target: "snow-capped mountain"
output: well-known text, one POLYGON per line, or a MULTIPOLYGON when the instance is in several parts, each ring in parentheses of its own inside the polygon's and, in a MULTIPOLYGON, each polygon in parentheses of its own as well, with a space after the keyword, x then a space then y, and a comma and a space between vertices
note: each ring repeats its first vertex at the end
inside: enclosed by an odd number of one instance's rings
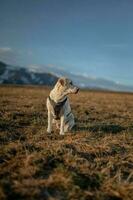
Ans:
POLYGON ((85 74, 81 75, 77 73, 72 73, 67 71, 62 68, 60 68, 50 65, 52 66, 48 66, 42 65, 44 66, 38 65, 34 65, 29 67, 29 71, 33 71, 35 72, 39 70, 42 73, 50 73, 56 75, 58 77, 59 77, 63 76, 68 77, 73 80, 74 83, 81 88, 86 88, 95 89, 104 90, 121 91, 133 92, 133 86, 127 86, 119 83, 113 82, 115 81, 108 80, 101 78, 92 77, 85 74))
POLYGON ((0 62, 0 83, 3 84, 25 84, 48 85, 54 85, 56 82, 58 78, 54 75, 49 73, 43 73, 38 71, 38 72, 29 71, 28 69, 16 66, 8 65, 2 62, 0 62))
POLYGON ((82 75, 69 72, 61 68, 56 67, 51 65, 51 66, 44 65, 42 66, 35 65, 27 67, 20 67, 16 66, 8 65, 2 62, 0 62, 0 83, 2 84, 6 83, 11 84, 27 84, 46 85, 54 85, 58 78, 59 77, 64 76, 69 78, 73 80, 74 83, 81 88, 100 89, 105 90, 120 91, 124 91, 133 92, 133 86, 127 86, 108 80, 100 78, 91 77, 86 75, 82 75))

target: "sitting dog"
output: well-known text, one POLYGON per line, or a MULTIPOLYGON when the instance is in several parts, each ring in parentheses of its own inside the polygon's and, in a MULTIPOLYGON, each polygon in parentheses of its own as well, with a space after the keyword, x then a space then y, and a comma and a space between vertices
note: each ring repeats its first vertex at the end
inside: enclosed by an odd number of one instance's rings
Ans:
POLYGON ((70 130, 71 130, 75 123, 74 120, 74 115, 72 114, 70 104, 67 95, 72 93, 75 94, 79 91, 79 88, 73 85, 72 81, 64 77, 60 78, 59 79, 54 87, 52 91, 51 91, 46 103, 48 112, 48 123, 47 132, 50 133, 52 132, 52 123, 55 123, 56 125, 60 130, 60 135, 64 135, 64 133, 69 131, 70 130))

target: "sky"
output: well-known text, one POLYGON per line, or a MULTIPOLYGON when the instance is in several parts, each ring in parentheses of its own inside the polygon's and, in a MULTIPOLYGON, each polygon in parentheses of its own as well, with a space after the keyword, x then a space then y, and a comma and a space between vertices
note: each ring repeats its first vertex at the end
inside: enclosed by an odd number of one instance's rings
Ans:
POLYGON ((82 74, 94 77, 98 77, 112 80, 116 82, 133 86, 133 0, 21 0, 23 1, 15 0, 0 0, 0 60, 15 65, 29 67, 33 65, 46 65, 61 68, 74 73, 82 74))

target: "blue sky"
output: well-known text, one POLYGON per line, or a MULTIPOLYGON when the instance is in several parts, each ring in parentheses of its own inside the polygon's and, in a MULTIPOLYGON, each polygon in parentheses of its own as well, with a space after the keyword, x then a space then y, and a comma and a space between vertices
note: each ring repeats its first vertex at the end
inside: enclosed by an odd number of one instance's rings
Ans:
POLYGON ((0 59, 9 63, 23 66, 38 65, 50 65, 62 68, 75 73, 88 74, 89 76, 100 77, 122 83, 123 84, 133 85, 133 0, 25 0, 21 1, 15 0, 0 0, 0 59))

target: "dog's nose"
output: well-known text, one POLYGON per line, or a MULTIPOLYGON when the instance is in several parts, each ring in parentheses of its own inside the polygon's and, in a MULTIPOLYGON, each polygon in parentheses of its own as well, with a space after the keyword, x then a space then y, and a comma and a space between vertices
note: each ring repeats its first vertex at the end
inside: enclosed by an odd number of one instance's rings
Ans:
POLYGON ((79 89, 78 87, 76 90, 76 93, 78 93, 79 89))

